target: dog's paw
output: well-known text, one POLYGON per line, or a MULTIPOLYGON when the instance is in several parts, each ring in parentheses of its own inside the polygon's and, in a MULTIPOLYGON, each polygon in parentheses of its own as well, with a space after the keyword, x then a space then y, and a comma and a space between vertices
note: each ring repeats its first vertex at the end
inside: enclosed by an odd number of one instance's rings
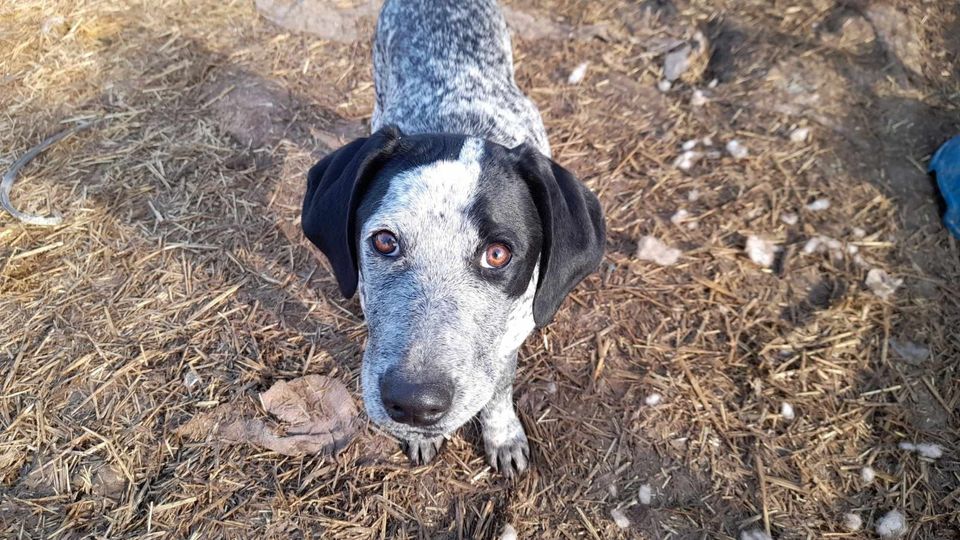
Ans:
POLYGON ((507 478, 511 478, 526 471, 529 464, 529 445, 523 427, 515 416, 507 425, 500 425, 494 429, 490 426, 484 426, 484 433, 483 437, 486 456, 488 463, 507 478))
POLYGON ((414 466, 424 465, 432 461, 437 455, 444 440, 442 436, 428 439, 419 439, 412 441, 403 441, 402 446, 404 451, 414 466))

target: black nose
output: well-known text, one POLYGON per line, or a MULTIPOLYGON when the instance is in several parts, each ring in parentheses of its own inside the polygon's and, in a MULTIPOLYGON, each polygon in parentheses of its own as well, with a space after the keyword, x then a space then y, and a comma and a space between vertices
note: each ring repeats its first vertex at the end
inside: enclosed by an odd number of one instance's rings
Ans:
POLYGON ((414 426, 424 427, 432 425, 439 421, 450 408, 452 401, 451 385, 445 381, 437 380, 421 380, 399 374, 387 373, 381 379, 380 383, 381 397, 387 413, 394 421, 414 426))

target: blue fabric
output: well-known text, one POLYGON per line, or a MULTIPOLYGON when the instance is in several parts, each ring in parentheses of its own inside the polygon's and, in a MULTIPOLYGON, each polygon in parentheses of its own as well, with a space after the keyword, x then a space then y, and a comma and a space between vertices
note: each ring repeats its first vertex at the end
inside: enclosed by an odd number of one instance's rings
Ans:
POLYGON ((949 140, 940 147, 934 155, 930 163, 929 171, 935 174, 939 189, 946 203, 947 209, 943 218, 944 224, 947 228, 956 238, 960 239, 960 134, 949 140))

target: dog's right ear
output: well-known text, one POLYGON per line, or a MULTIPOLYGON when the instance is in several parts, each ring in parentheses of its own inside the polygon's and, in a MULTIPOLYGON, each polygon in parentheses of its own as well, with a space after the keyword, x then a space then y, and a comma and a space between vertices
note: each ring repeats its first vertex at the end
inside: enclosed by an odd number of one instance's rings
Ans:
POLYGON ((358 139, 331 153, 310 169, 307 179, 307 188, 302 207, 302 228, 307 238, 322 251, 331 264, 341 292, 347 298, 351 298, 357 289, 358 269, 355 236, 356 227, 355 220, 357 208, 371 180, 396 151, 402 134, 397 127, 387 126, 370 136, 358 139))

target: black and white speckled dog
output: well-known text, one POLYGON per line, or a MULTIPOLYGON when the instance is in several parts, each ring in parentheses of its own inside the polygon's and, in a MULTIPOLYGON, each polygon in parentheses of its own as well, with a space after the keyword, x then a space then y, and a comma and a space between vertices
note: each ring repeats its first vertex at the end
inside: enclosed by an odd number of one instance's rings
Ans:
POLYGON ((539 111, 515 85, 510 37, 496 0, 388 0, 380 13, 374 48, 376 99, 371 136, 356 140, 326 157, 310 170, 301 221, 305 234, 328 257, 344 296, 351 297, 358 288, 369 331, 361 375, 365 407, 370 418, 402 440, 412 461, 423 464, 435 456, 443 439, 479 413, 487 458, 492 466, 509 476, 526 469, 529 459, 527 438, 512 405, 512 388, 518 348, 534 328, 548 324, 570 290, 598 266, 603 252, 605 226, 597 198, 569 172, 553 162, 539 111))

